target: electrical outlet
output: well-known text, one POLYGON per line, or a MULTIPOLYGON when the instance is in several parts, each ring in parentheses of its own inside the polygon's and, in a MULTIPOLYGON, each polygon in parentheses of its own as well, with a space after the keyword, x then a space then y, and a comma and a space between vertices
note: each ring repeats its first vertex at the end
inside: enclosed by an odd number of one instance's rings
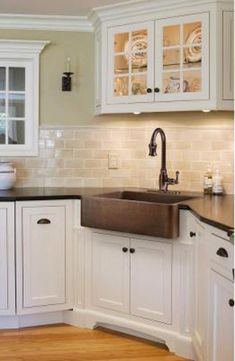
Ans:
POLYGON ((117 153, 113 152, 109 152, 108 157, 108 168, 111 169, 118 169, 119 167, 119 157, 117 153))

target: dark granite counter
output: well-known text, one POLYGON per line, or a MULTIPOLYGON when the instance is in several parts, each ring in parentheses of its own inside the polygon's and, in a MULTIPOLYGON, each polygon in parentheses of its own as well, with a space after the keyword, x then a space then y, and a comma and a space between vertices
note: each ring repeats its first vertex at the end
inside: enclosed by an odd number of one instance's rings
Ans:
MULTIPOLYGON (((179 209, 190 209, 201 221, 228 232, 231 233, 234 228, 234 198, 232 195, 218 196, 205 196, 198 194, 202 197, 181 202, 179 204, 179 209)), ((6 191, 0 191, 0 202, 7 201, 53 200, 66 199, 80 199, 85 196, 88 196, 115 191, 120 191, 124 188, 16 188, 6 191)), ((140 190, 136 188, 128 188, 128 190, 140 190)))

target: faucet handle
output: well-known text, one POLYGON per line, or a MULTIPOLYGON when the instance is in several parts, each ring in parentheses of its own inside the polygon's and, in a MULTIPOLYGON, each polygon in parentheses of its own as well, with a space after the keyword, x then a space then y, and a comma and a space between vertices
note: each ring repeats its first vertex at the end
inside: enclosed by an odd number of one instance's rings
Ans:
POLYGON ((179 184, 179 178, 180 172, 178 171, 176 171, 176 175, 175 184, 179 184))
POLYGON ((171 185, 179 184, 179 176, 180 172, 178 171, 176 171, 176 178, 175 179, 173 178, 168 178, 168 184, 171 185))

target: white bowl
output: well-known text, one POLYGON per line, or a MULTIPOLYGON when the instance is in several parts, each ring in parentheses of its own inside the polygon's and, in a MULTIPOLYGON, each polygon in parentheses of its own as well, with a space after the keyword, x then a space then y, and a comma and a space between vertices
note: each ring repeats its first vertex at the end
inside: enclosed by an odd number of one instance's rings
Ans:
POLYGON ((14 170, 12 171, 10 171, 0 172, 0 190, 7 190, 13 188, 15 184, 16 180, 16 171, 14 170))

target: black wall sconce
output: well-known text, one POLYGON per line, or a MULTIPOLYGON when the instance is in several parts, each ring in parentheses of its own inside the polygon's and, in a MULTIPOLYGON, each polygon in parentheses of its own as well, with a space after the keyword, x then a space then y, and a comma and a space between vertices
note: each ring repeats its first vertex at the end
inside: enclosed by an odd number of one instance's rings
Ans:
POLYGON ((72 76, 74 73, 70 71, 71 63, 71 59, 67 57, 66 72, 63 72, 62 81, 62 91, 71 91, 72 89, 72 76))

